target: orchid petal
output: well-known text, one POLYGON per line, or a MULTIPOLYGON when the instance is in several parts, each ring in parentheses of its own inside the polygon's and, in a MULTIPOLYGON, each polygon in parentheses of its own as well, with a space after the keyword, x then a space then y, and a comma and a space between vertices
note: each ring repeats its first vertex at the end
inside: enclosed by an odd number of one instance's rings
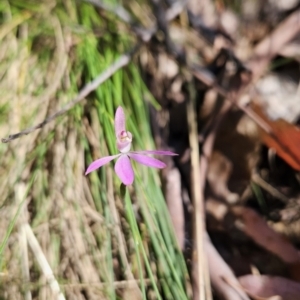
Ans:
POLYGON ((129 157, 126 155, 121 155, 117 161, 115 165, 115 171, 118 176, 124 185, 129 185, 133 183, 134 177, 134 171, 133 171, 129 157))
POLYGON ((160 150, 144 150, 140 151, 133 151, 130 153, 143 154, 148 154, 161 155, 171 156, 175 156, 179 155, 175 153, 170 151, 160 150))
POLYGON ((101 158, 97 160, 96 160, 90 164, 85 173, 85 175, 86 175, 95 170, 101 167, 117 157, 121 155, 119 153, 118 155, 108 156, 101 158))
POLYGON ((128 156, 139 163, 150 167, 158 168, 162 168, 166 167, 166 164, 161 161, 151 157, 146 156, 146 155, 130 152, 129 154, 128 152, 128 156))
POLYGON ((122 132, 126 132, 125 123, 125 115, 122 107, 119 106, 116 111, 115 116, 114 127, 115 125, 115 134, 117 138, 117 140, 122 132))

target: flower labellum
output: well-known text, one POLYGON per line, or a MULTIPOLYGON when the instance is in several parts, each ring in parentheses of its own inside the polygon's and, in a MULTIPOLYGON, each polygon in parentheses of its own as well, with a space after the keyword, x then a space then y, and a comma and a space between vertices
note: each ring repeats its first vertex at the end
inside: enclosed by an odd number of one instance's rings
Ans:
POLYGON ((150 167, 159 168, 163 168, 166 166, 163 162, 147 155, 153 154, 173 156, 178 155, 170 151, 158 150, 130 151, 132 140, 132 134, 128 131, 126 131, 125 124, 125 117, 123 109, 119 106, 116 111, 115 116, 115 121, 114 123, 117 147, 121 154, 111 156, 107 156, 94 161, 90 164, 85 173, 86 175, 95 170, 101 167, 114 159, 118 158, 115 167, 115 171, 117 175, 120 179, 124 185, 129 185, 133 183, 134 179, 134 172, 131 163, 131 159, 143 165, 150 167))

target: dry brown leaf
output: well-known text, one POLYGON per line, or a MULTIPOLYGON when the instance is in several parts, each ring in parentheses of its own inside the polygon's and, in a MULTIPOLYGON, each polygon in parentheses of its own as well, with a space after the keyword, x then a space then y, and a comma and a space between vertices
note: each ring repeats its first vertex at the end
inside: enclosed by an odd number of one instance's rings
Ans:
POLYGON ((269 227, 265 220, 257 213, 253 209, 239 206, 240 207, 233 207, 232 210, 233 213, 242 220, 242 224, 241 229, 259 245, 278 256, 285 262, 292 265, 295 264, 299 265, 300 257, 297 250, 289 241, 269 227))
POLYGON ((251 293, 260 297, 264 297, 272 300, 274 296, 281 297, 277 299, 292 300, 300 300, 300 284, 285 278, 279 277, 267 276, 249 275, 239 277, 239 281, 244 288, 251 293))
POLYGON ((300 170, 300 129, 296 126, 285 121, 281 119, 274 121, 270 120, 256 104, 255 110, 259 115, 270 127, 272 131, 272 135, 260 129, 262 141, 270 148, 275 149, 278 155, 289 164, 293 168, 298 171, 300 170))
POLYGON ((242 286, 238 287, 232 282, 228 281, 228 279, 224 279, 229 285, 237 289, 239 289, 247 293, 251 298, 251 299, 256 300, 284 300, 279 296, 277 295, 265 298, 265 297, 258 296, 251 292, 253 291, 247 289, 243 287, 242 286))

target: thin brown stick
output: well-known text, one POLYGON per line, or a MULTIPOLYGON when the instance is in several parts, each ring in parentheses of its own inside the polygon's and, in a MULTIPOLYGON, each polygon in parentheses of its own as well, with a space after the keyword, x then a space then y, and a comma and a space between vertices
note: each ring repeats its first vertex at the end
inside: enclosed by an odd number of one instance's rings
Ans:
MULTIPOLYGON (((150 285, 152 281, 148 278, 143 278, 145 279, 137 279, 129 280, 115 281, 111 283, 105 282, 95 283, 91 282, 85 283, 80 283, 76 282, 72 283, 73 282, 65 283, 61 284, 61 286, 65 288, 72 287, 80 287, 82 288, 87 287, 91 287, 89 286, 95 287, 99 289, 106 289, 110 286, 108 285, 113 285, 114 289, 129 289, 133 288, 137 285, 141 286, 142 281, 144 285, 150 285)), ((157 278, 155 278, 158 282, 157 278)))
POLYGON ((137 47, 130 52, 122 55, 111 65, 102 73, 91 82, 84 87, 79 93, 76 98, 63 107, 62 109, 46 118, 45 120, 38 124, 34 126, 28 128, 18 133, 10 135, 8 138, 3 138, 2 141, 3 143, 7 143, 24 135, 26 135, 36 130, 41 128, 58 117, 62 115, 71 109, 93 91, 100 85, 109 78, 117 71, 128 64, 130 62, 132 55, 137 51, 137 47))
POLYGON ((209 271, 206 268, 206 257, 203 244, 205 228, 204 217, 205 219, 204 202, 204 196, 201 189, 199 189, 198 184, 200 181, 200 171, 199 167, 200 163, 199 158, 199 150, 197 126, 194 105, 193 88, 190 83, 190 99, 187 104, 187 115, 189 130, 189 139, 191 150, 191 168, 192 188, 191 186, 193 203, 193 240, 194 242, 192 258, 193 295, 193 300, 206 300, 206 290, 210 289, 210 285, 207 287, 205 283, 207 278, 204 274, 209 271))
POLYGON ((284 204, 288 203, 289 199, 288 197, 283 194, 262 178, 258 175, 260 174, 254 173, 251 178, 253 182, 260 186, 260 187, 266 191, 275 198, 281 200, 284 204))

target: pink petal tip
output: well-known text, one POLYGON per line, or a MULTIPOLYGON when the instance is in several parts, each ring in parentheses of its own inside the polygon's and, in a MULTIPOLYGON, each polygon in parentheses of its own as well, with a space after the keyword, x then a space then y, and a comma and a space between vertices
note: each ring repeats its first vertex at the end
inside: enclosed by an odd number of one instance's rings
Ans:
POLYGON ((166 167, 166 164, 163 162, 157 159, 147 156, 143 154, 132 153, 132 152, 128 154, 130 158, 131 158, 141 164, 145 165, 149 167, 160 168, 160 169, 166 167))
POLYGON ((94 171, 99 168, 106 164, 112 160, 119 156, 119 154, 117 155, 111 156, 107 156, 94 161, 90 164, 85 173, 85 175, 89 174, 90 172, 94 171))
POLYGON ((115 116, 114 124, 115 128, 115 134, 117 138, 120 136, 121 132, 125 131, 126 133, 125 124, 125 115, 122 107, 120 106, 119 106, 116 111, 115 116))

